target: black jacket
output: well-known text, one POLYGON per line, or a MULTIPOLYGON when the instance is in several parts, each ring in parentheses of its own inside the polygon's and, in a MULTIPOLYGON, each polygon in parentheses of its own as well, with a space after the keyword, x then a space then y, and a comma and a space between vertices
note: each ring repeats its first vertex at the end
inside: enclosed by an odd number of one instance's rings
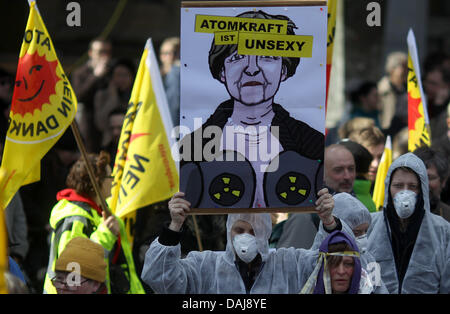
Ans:
POLYGON ((387 207, 384 211, 385 216, 389 223, 392 233, 392 247, 399 283, 399 287, 401 287, 405 275, 408 268, 409 263, 415 244, 425 212, 423 198, 420 194, 417 198, 418 200, 413 214, 408 219, 408 224, 406 230, 400 230, 400 219, 396 213, 391 196, 389 194, 387 207))
MULTIPOLYGON (((324 135, 307 124, 294 118, 290 117, 289 112, 284 109, 281 105, 274 103, 272 106, 275 114, 271 125, 279 127, 279 141, 284 151, 294 151, 307 158, 318 160, 323 160, 324 142, 324 135)), ((194 141, 196 132, 202 132, 198 138, 202 138, 202 149, 211 139, 202 137, 203 130, 209 126, 219 126, 222 130, 233 113, 234 99, 229 99, 218 106, 215 111, 201 127, 190 134, 185 136, 181 141, 182 147, 190 141, 191 149, 190 161, 194 161, 194 141)), ((189 156, 184 156, 181 150, 179 155, 185 158, 189 156)), ((184 165, 184 160, 182 160, 180 165, 184 165)))

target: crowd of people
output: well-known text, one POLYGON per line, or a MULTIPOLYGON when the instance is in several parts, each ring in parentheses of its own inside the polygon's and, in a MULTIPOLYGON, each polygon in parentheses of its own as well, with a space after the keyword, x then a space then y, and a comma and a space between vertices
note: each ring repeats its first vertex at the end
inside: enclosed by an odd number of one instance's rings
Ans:
MULTIPOLYGON (((450 56, 443 54, 432 54, 424 62, 423 82, 430 120, 432 145, 408 153, 407 54, 396 52, 388 56, 383 77, 377 82, 363 80, 348 92, 348 111, 338 125, 327 132, 324 155, 324 187, 319 191, 316 206, 317 213, 200 215, 195 218, 188 214, 191 206, 181 190, 170 199, 139 209, 136 218, 134 243, 128 243, 122 219, 105 213, 91 183, 71 131, 67 131, 41 161, 41 181, 21 187, 6 209, 8 239, 9 271, 5 275, 10 293, 224 293, 228 294, 249 293, 450 293, 450 201, 449 194, 450 120, 450 56), (372 197, 377 172, 388 134, 393 140, 393 162, 387 173, 384 204, 377 209, 372 197)), ((113 58, 113 44, 98 37, 90 42, 87 62, 69 75, 79 103, 76 119, 89 154, 89 162, 104 196, 110 195, 114 160, 136 72, 135 60, 113 58)), ((160 46, 161 73, 174 126, 180 123, 180 40, 174 37, 166 39, 160 46)), ((0 127, 3 149, 15 76, 0 70, 0 127)))

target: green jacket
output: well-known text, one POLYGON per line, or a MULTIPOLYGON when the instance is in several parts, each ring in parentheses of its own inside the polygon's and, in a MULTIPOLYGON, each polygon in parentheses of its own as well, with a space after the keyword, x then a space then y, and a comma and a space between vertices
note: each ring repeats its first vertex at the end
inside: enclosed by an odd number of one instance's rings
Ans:
MULTIPOLYGON (((103 219, 96 210, 92 208, 86 203, 70 201, 66 199, 61 199, 55 206, 51 212, 50 223, 53 230, 52 236, 48 268, 44 284, 44 293, 56 293, 56 290, 50 280, 55 276, 54 268, 56 260, 67 244, 72 239, 76 237, 86 237, 103 246, 105 250, 105 259, 107 266, 107 272, 106 285, 108 289, 108 293, 111 293, 109 261, 111 257, 110 253, 115 247, 117 237, 102 223, 103 219)), ((130 285, 128 293, 132 294, 137 293, 145 293, 135 270, 133 258, 123 222, 120 218, 116 217, 118 220, 120 228, 121 248, 126 261, 120 265, 124 271, 130 285)))
POLYGON ((376 212, 376 208, 375 204, 372 199, 370 192, 372 182, 368 180, 356 179, 353 186, 353 190, 358 200, 359 200, 366 206, 370 213, 371 212, 376 212))

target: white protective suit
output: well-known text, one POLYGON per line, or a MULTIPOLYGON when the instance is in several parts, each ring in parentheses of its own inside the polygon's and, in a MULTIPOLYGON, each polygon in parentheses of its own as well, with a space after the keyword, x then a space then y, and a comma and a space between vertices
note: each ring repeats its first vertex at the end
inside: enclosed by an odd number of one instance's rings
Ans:
MULTIPOLYGON (((318 250, 313 251, 304 249, 284 248, 269 251, 268 241, 272 230, 270 214, 229 214, 227 222, 227 242, 226 251, 205 251, 201 252, 193 251, 181 260, 180 244, 173 246, 163 246, 155 239, 146 253, 142 274, 142 278, 156 293, 199 294, 245 294, 246 290, 243 280, 235 264, 235 255, 230 234, 233 225, 238 219, 250 223, 254 230, 257 241, 258 251, 262 258, 262 268, 251 289, 249 294, 292 294, 299 293, 313 270, 318 258, 318 250)), ((317 235, 322 241, 329 235, 321 225, 317 235)), ((352 231, 342 222, 342 229, 348 232, 352 231)))
POLYGON ((407 167, 413 170, 418 176, 420 180, 425 212, 420 227, 417 237, 402 284, 400 288, 391 241, 392 234, 385 210, 372 214, 372 223, 368 233, 368 248, 381 268, 381 276, 383 281, 390 293, 450 293, 450 224, 441 217, 430 212, 428 179, 426 167, 418 157, 411 153, 407 153, 397 158, 389 168, 385 182, 385 192, 384 207, 386 208, 388 201, 390 182, 393 171, 399 167, 407 167))
MULTIPOLYGON (((369 227, 371 224, 371 217, 370 213, 363 203, 358 200, 358 199, 347 193, 338 193, 333 196, 335 203, 333 211, 333 215, 342 220, 352 229, 353 229, 364 223, 368 223, 369 227)), ((372 255, 367 249, 363 252, 359 247, 361 254, 361 263, 363 268, 367 270, 367 264, 376 261, 372 255)), ((354 236, 353 232, 352 234, 353 238, 354 236)))
MULTIPOLYGON (((362 224, 367 223, 370 228, 372 220, 370 213, 364 204, 355 197, 346 192, 336 194, 333 196, 335 204, 333 211, 333 215, 343 221, 352 229, 357 227, 362 224)), ((367 271, 372 282, 376 288, 375 293, 380 294, 387 294, 389 293, 386 287, 380 278, 379 267, 376 263, 375 259, 371 252, 366 248, 362 251, 360 247, 361 261, 362 268, 367 271)), ((351 236, 354 236, 353 232, 351 236)))

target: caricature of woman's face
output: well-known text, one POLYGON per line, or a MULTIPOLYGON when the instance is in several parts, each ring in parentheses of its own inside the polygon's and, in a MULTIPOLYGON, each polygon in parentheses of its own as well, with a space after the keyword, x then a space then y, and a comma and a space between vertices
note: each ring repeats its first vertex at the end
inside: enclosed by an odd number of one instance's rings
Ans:
POLYGON ((235 99, 246 105, 256 105, 272 99, 278 90, 280 82, 286 80, 286 68, 282 66, 282 57, 267 56, 239 55, 236 51, 224 60, 224 67, 221 73, 221 81, 225 84, 229 94, 235 99))

